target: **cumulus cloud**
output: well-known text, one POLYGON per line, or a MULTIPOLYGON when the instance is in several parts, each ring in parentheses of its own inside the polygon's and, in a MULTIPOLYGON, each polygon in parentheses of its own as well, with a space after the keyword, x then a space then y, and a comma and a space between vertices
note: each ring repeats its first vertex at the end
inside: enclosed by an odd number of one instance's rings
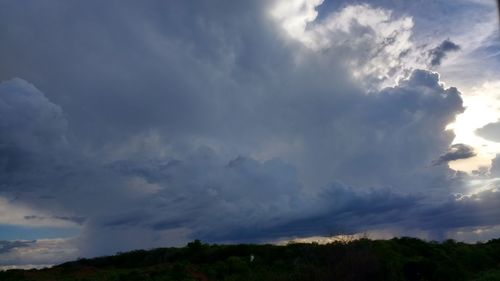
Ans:
POLYGON ((431 66, 440 66, 444 58, 446 58, 447 53, 460 50, 460 46, 451 41, 452 40, 446 39, 448 40, 444 40, 441 44, 434 48, 429 51, 429 55, 430 63, 431 66))
POLYGON ((318 13, 317 9, 324 1, 301 0, 303 1, 295 1, 295 5, 289 5, 289 1, 278 1, 272 11, 273 16, 289 34, 293 38, 302 43, 309 48, 326 51, 334 49, 336 53, 344 53, 349 57, 347 64, 352 67, 353 74, 358 77, 364 77, 360 81, 372 87, 378 82, 392 78, 391 82, 405 71, 415 66, 414 60, 409 53, 415 47, 411 39, 412 35, 413 21, 411 17, 394 15, 391 10, 379 8, 366 4, 348 5, 317 22, 318 13), (368 76, 373 77, 368 81, 363 81, 368 76))
MULTIPOLYGON (((336 124, 335 117, 339 116, 332 111, 331 122, 337 126, 325 126, 332 134, 322 135, 330 144, 307 145, 317 140, 319 131, 309 129, 314 119, 293 118, 305 124, 301 130, 308 128, 312 138, 302 140, 305 145, 296 145, 295 150, 307 155, 317 155, 321 151, 330 153, 332 158, 315 159, 314 167, 318 169, 326 162, 341 164, 324 177, 325 170, 309 171, 316 179, 309 182, 300 176, 299 166, 285 153, 268 160, 259 160, 246 156, 227 157, 223 151, 204 146, 165 158, 148 159, 134 158, 112 161, 101 161, 78 154, 59 151, 64 162, 76 162, 78 166, 66 164, 60 167, 58 161, 44 163, 47 169, 42 178, 35 174, 39 186, 33 187, 23 182, 17 185, 33 192, 38 196, 19 198, 22 202, 47 209, 51 218, 84 224, 81 252, 87 255, 101 254, 138 247, 155 247, 176 241, 183 242, 195 237, 216 241, 252 241, 294 235, 322 234, 340 230, 352 232, 395 221, 395 216, 403 214, 397 210, 417 203, 422 198, 403 194, 414 189, 408 184, 402 186, 403 182, 411 178, 415 185, 443 184, 447 169, 433 171, 441 179, 433 177, 422 179, 422 173, 432 173, 431 169, 418 171, 419 166, 422 170, 442 145, 447 145, 452 136, 423 133, 430 129, 440 132, 462 108, 459 92, 454 88, 444 89, 435 73, 418 70, 394 87, 386 88, 374 96, 358 95, 354 101, 363 101, 363 105, 346 103, 345 106, 354 106, 349 114, 353 118, 336 124), (392 150, 406 151, 408 147, 427 147, 429 142, 437 146, 426 154, 421 153, 398 155, 399 160, 389 156, 392 150), (340 132, 349 133, 350 137, 373 134, 373 138, 360 139, 353 147, 350 139, 335 139, 340 132), (335 179, 361 187, 374 187, 366 191, 359 191, 343 184, 327 184, 335 179), (117 232, 130 234, 121 238, 116 237, 117 232), (400 191, 390 191, 389 186, 397 186, 400 191), (385 163, 384 169, 377 168, 381 160, 385 163), (65 188, 71 188, 71 194, 64 193, 65 188), (348 158, 358 155, 353 162, 348 158), (59 208, 51 207, 54 201, 59 208), (51 200, 39 200, 48 196, 51 200), (342 151, 350 147, 351 151, 342 151), (55 182, 57 186, 49 188, 55 182)), ((30 221, 43 221, 47 216, 24 215, 24 219, 30 221)), ((297 137, 293 132, 280 132, 290 139, 297 137)), ((35 153, 34 158, 45 155, 46 149, 35 153)), ((20 174, 31 175, 31 169, 23 169, 20 174)))
POLYGON ((81 225, 82 235, 71 243, 81 255, 107 254, 128 249, 182 244, 196 237, 214 242, 235 241, 262 241, 287 236, 355 232, 392 225, 413 226, 405 222, 421 207, 440 200, 462 188, 461 179, 445 165, 429 166, 451 145, 453 134, 443 129, 464 109, 459 90, 445 87, 437 73, 418 69, 403 69, 405 53, 411 46, 412 19, 396 16, 387 10, 366 5, 348 5, 321 22, 315 22, 317 1, 295 7, 299 11, 272 10, 277 3, 268 1, 201 3, 151 1, 147 4, 120 2, 119 8, 110 2, 88 1, 79 5, 49 1, 41 5, 34 0, 28 6, 11 3, 8 10, 0 8, 0 23, 9 23, 9 32, 0 33, 6 43, 0 45, 0 79, 19 75, 37 86, 16 78, 0 84, 1 195, 17 206, 28 206, 37 213, 19 212, 18 220, 30 223, 51 219, 81 225), (402 75, 396 84, 383 88, 379 82, 397 72, 402 75), (319 40, 319 47, 309 47, 309 40, 319 40))
POLYGON ((434 165, 439 165, 453 161, 457 160, 470 158, 476 156, 477 154, 474 149, 474 148, 468 145, 464 144, 454 144, 452 145, 451 145, 447 152, 442 155, 436 160, 434 161, 434 165))

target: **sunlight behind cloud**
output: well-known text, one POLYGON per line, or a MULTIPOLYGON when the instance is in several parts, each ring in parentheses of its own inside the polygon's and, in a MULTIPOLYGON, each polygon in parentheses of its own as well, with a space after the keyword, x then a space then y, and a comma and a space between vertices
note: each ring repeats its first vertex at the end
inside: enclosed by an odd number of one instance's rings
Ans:
POLYGON ((271 16, 281 23, 284 30, 293 38, 303 42, 309 45, 313 45, 314 44, 305 33, 306 32, 307 24, 314 21, 318 14, 316 8, 322 4, 324 0, 293 0, 291 1, 278 1, 271 10, 271 16))
POLYGON ((495 122, 500 118, 500 103, 498 99, 500 96, 500 82, 488 82, 479 87, 473 87, 470 93, 462 95, 466 109, 465 112, 457 116, 456 121, 448 126, 447 129, 453 130, 455 134, 454 144, 461 143, 473 146, 478 152, 478 156, 468 159, 454 161, 449 164, 452 169, 470 172, 481 167, 489 167, 491 161, 500 151, 500 143, 487 140, 477 135, 476 130, 490 123, 495 122))
POLYGON ((384 87, 394 86, 400 78, 406 77, 412 69, 421 68, 425 65, 417 59, 421 55, 412 41, 414 22, 412 17, 404 15, 396 15, 392 10, 376 7, 369 4, 358 4, 348 5, 318 21, 318 14, 317 10, 323 2, 322 0, 298 1, 284 1, 277 2, 270 13, 289 37, 301 43, 309 50, 327 52, 335 48, 344 53, 344 57, 353 77, 361 84, 372 90, 378 90, 384 87))

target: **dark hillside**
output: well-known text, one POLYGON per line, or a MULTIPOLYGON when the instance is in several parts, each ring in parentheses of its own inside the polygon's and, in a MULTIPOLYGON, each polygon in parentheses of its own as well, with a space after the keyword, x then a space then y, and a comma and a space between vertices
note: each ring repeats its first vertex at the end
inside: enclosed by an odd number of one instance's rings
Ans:
POLYGON ((374 240, 362 239, 347 243, 333 243, 325 245, 311 244, 290 244, 286 246, 266 245, 209 245, 195 241, 182 248, 161 248, 147 251, 139 250, 110 256, 91 259, 83 259, 62 264, 49 269, 21 271, 15 270, 0 273, 0 281, 41 280, 162 280, 260 280, 287 280, 440 280, 500 280, 500 238, 486 243, 471 244, 459 243, 451 240, 441 243, 424 241, 412 238, 400 238, 390 240, 374 240))

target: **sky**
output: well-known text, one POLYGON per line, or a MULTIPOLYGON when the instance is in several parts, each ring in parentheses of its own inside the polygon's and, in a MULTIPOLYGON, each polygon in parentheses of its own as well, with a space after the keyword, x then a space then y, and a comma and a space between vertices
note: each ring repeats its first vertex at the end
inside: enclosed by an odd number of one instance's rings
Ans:
POLYGON ((107 255, 120 251, 182 245, 197 238, 211 243, 256 243, 362 234, 374 239, 410 235, 429 240, 453 239, 470 242, 483 241, 500 236, 500 95, 500 40, 497 4, 492 0, 389 0, 355 1, 314 0, 194 1, 119 1, 3 0, 0 9, 0 268, 31 267, 54 264, 80 257, 107 255))

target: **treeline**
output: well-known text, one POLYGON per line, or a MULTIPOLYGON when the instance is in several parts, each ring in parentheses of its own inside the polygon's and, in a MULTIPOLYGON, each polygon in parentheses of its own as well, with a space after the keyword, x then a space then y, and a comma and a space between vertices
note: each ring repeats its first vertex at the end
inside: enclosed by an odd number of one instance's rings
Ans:
POLYGON ((197 240, 182 248, 160 248, 148 251, 140 250, 110 256, 91 259, 81 259, 59 265, 49 269, 33 270, 12 270, 0 273, 0 281, 43 280, 90 280, 94 281, 107 280, 145 281, 150 280, 181 280, 252 281, 335 280, 457 280, 500 281, 500 238, 485 243, 469 244, 449 240, 442 243, 428 242, 413 238, 396 238, 391 240, 375 240, 361 239, 345 243, 337 242, 325 245, 311 244, 290 244, 285 246, 244 244, 240 245, 214 245, 204 244, 197 240))

